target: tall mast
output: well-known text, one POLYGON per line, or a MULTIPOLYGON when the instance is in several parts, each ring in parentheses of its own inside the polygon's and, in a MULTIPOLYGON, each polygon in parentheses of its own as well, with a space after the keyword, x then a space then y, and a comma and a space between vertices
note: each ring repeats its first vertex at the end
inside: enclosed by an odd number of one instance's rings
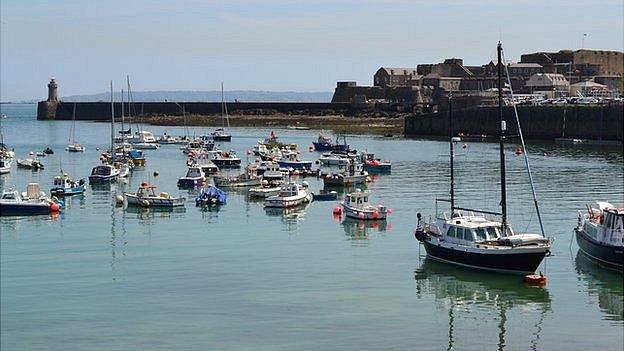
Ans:
POLYGON ((497 46, 498 66, 498 109, 500 125, 499 143, 500 163, 501 191, 501 199, 502 227, 503 235, 506 235, 507 225, 507 212, 506 189, 505 159, 504 154, 504 140, 506 128, 506 122, 503 116, 503 95, 502 91, 503 87, 502 80, 502 46, 500 41, 497 46))
POLYGON ((111 99, 111 161, 114 157, 114 106, 113 87, 113 83, 111 79, 110 83, 111 99))
POLYGON ((222 127, 225 127, 225 110, 224 97, 224 93, 223 82, 221 82, 221 107, 222 123, 222 127))
POLYGON ((452 106, 452 93, 448 93, 448 107, 449 129, 449 139, 450 161, 450 189, 451 211, 451 217, 455 210, 454 187, 454 156, 453 133, 453 129, 452 106))

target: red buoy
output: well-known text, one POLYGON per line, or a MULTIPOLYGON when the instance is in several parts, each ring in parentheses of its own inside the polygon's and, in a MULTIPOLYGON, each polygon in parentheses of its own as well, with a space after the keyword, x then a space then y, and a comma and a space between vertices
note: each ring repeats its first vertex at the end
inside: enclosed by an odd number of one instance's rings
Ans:
POLYGON ((50 205, 50 212, 54 213, 59 212, 60 208, 60 205, 54 202, 53 201, 50 205))
POLYGON ((332 213, 338 215, 342 214, 342 208, 340 206, 336 206, 337 207, 334 207, 332 212, 334 212, 332 213))
POLYGON ((540 285, 538 286, 546 285, 547 281, 547 277, 544 275, 540 273, 541 274, 530 274, 525 276, 524 278, 524 282, 531 285, 540 285))

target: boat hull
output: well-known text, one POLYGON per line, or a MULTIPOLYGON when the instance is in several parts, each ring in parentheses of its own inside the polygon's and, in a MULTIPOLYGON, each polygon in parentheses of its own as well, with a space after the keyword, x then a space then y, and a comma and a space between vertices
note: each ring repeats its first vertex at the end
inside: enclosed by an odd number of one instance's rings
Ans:
POLYGON ((473 252, 461 249, 453 249, 440 245, 435 244, 427 240, 422 241, 428 256, 434 259, 445 262, 462 266, 485 270, 511 272, 519 274, 525 274, 534 273, 547 253, 547 250, 534 252, 500 253, 494 253, 494 249, 492 253, 478 252, 473 252))
POLYGON ((236 168, 240 167, 241 163, 241 159, 213 159, 212 161, 217 167, 222 168, 236 168))
POLYGON ((0 216, 18 216, 41 215, 45 215, 50 213, 50 204, 46 203, 0 203, 0 216))
POLYGON ((100 184, 113 183, 117 181, 117 175, 113 175, 111 176, 90 176, 88 177, 89 181, 89 184, 100 184))
POLYGON ((280 167, 290 168, 297 169, 304 169, 304 168, 308 169, 312 168, 312 162, 310 161, 290 162, 292 161, 279 161, 278 159, 277 163, 278 163, 280 167))
POLYGON ((387 211, 375 210, 364 210, 350 207, 342 203, 341 204, 345 216, 350 218, 362 220, 385 220, 387 217, 387 211))
POLYGON ((326 143, 317 142, 313 142, 314 147, 315 151, 346 151, 349 149, 349 145, 340 144, 326 143))
POLYGON ((391 166, 390 164, 372 165, 364 164, 362 168, 370 173, 391 173, 391 166))
POLYGON ((204 183, 204 179, 200 177, 198 178, 180 178, 177 183, 178 188, 189 188, 200 187, 204 183))
POLYGON ((304 196, 298 196, 296 197, 294 196, 283 198, 274 197, 276 198, 268 197, 265 202, 265 207, 270 208, 285 208, 296 207, 306 202, 309 202, 311 196, 309 194, 304 196))
POLYGON ((184 198, 171 198, 171 199, 151 197, 138 197, 132 194, 124 193, 128 205, 132 205, 146 207, 176 207, 184 205, 184 198))
POLYGON ((218 141, 229 142, 231 141, 231 135, 213 135, 212 138, 214 141, 218 141))
POLYGON ((575 229, 575 237, 581 251, 588 256, 594 259, 610 265, 620 267, 620 268, 624 267, 624 248, 620 246, 606 245, 598 242, 589 236, 582 230, 575 229))
POLYGON ((342 176, 334 175, 329 175, 323 178, 324 185, 335 186, 342 186, 362 184, 365 183, 367 175, 342 176))
POLYGON ((66 188, 52 188, 50 191, 51 195, 56 196, 68 196, 81 194, 85 192, 85 187, 83 186, 78 186, 80 187, 66 188))

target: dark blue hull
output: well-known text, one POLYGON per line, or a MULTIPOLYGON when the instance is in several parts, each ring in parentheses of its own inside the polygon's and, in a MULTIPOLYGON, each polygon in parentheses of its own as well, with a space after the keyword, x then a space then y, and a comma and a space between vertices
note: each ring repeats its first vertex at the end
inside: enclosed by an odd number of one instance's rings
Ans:
POLYGON ((297 162, 281 161, 277 161, 280 167, 290 168, 297 169, 304 169, 302 168, 311 169, 312 167, 312 163, 311 161, 297 162))
POLYGON ((83 186, 79 186, 81 187, 76 187, 67 189, 63 188, 52 188, 50 191, 51 195, 56 196, 66 196, 77 195, 81 194, 85 192, 85 187, 83 186))
POLYGON ((457 250, 435 245, 424 239, 423 243, 426 251, 429 256, 435 259, 446 262, 474 268, 488 270, 505 271, 509 271, 520 274, 530 273, 534 273, 547 253, 543 252, 539 253, 519 253, 497 254, 474 253, 461 250, 457 250))
POLYGON ((212 138, 215 141, 223 141, 230 142, 231 140, 231 135, 213 135, 212 138))
POLYGON ((46 215, 50 213, 50 205, 46 203, 36 204, 8 204, 0 203, 0 216, 19 216, 42 215, 46 215))
POLYGON ((337 194, 336 192, 334 193, 325 193, 317 194, 313 193, 313 201, 333 201, 337 200, 337 194))
POLYGON ((89 176, 89 184, 105 184, 112 183, 116 182, 117 178, 117 176, 105 177, 95 177, 89 176))
POLYGON ((615 246, 602 244, 585 234, 584 230, 575 230, 576 239, 580 249, 587 255, 594 259, 610 265, 616 266, 620 268, 624 266, 624 248, 615 246))
POLYGON ((341 144, 325 143, 313 142, 314 147, 315 151, 345 151, 349 150, 349 145, 341 144))
POLYGON ((201 178, 198 178, 194 179, 179 179, 176 185, 180 188, 188 188, 201 187, 203 183, 203 179, 201 178))

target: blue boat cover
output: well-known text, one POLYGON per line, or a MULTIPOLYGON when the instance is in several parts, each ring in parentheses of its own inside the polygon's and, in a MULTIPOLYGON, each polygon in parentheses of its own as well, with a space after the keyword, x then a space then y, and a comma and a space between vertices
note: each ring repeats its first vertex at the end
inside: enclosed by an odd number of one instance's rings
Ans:
POLYGON ((200 194, 196 198, 196 203, 199 204, 204 202, 208 199, 212 198, 216 199, 219 204, 226 204, 226 193, 220 189, 216 187, 212 186, 207 187, 202 189, 200 194))

